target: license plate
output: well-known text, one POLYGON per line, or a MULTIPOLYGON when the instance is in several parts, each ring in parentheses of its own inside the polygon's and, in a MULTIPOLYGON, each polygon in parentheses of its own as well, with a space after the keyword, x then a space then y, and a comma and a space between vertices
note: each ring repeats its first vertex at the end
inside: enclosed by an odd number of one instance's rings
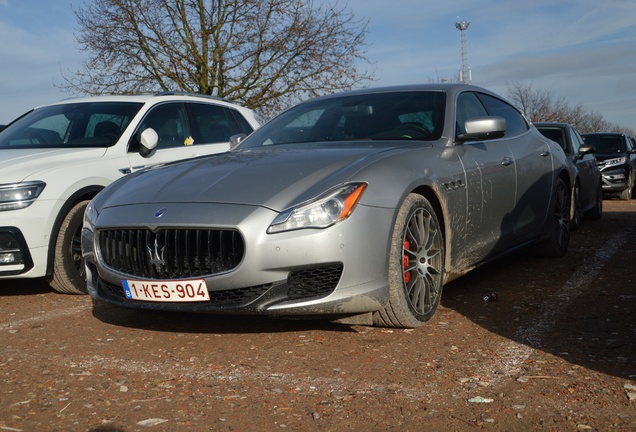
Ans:
POLYGON ((196 302, 209 301, 210 299, 206 283, 204 279, 196 279, 198 280, 176 281, 167 281, 129 280, 123 280, 122 284, 125 292, 126 298, 136 300, 158 302, 196 302))

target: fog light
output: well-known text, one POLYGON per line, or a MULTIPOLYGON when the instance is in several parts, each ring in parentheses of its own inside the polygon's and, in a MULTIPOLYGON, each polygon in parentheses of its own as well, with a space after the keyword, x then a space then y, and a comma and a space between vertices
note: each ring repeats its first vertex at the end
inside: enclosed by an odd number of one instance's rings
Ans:
POLYGON ((0 232, 0 265, 17 264, 23 264, 23 258, 19 248, 18 243, 16 239, 12 233, 6 232, 0 232))
POLYGON ((625 175, 623 174, 617 174, 613 175, 608 175, 609 179, 614 180, 621 180, 625 179, 625 175))
POLYGON ((20 252, 12 252, 6 253, 0 252, 0 265, 8 265, 23 264, 22 255, 20 252))

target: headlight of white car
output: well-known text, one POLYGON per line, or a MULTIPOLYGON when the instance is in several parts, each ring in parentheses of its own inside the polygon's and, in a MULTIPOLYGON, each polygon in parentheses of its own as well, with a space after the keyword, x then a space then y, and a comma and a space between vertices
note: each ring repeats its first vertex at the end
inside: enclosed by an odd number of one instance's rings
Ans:
POLYGON ((351 183, 330 191, 313 201, 286 210, 280 213, 274 220, 267 230, 268 234, 286 231, 309 228, 325 228, 330 226, 349 217, 355 208, 368 184, 365 183, 351 183))
POLYGON ((40 181, 33 181, 31 182, 18 183, 10 184, 0 185, 0 211, 15 210, 25 208, 29 206, 34 202, 44 189, 47 183, 40 181))

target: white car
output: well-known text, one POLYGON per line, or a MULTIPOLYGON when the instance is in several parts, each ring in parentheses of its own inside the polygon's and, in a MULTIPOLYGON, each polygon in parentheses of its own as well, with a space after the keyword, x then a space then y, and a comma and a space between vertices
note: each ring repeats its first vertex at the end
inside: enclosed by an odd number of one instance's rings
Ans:
POLYGON ((106 96, 71 99, 36 108, 17 119, 0 132, 0 279, 33 278, 46 277, 53 289, 65 293, 86 293, 85 270, 81 255, 80 237, 84 210, 91 199, 108 184, 127 174, 152 165, 229 150, 229 136, 251 133, 259 125, 252 111, 236 104, 209 96, 174 93, 160 93, 152 95, 106 96))

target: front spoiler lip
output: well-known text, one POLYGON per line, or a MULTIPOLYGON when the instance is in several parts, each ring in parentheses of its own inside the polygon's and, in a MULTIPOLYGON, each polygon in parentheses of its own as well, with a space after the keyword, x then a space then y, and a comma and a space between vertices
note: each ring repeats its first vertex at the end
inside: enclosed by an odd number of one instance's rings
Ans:
MULTIPOLYGON (((154 310, 180 312, 190 312, 240 314, 262 314, 267 308, 273 304, 279 303, 287 299, 287 284, 283 281, 269 285, 265 292, 254 300, 241 303, 229 303, 224 305, 220 305, 205 302, 181 303, 150 302, 146 301, 131 300, 124 297, 120 297, 110 293, 100 286, 93 297, 96 300, 108 303, 113 305, 131 309, 146 310, 154 310)), ((211 292, 212 297, 215 292, 211 292)))

